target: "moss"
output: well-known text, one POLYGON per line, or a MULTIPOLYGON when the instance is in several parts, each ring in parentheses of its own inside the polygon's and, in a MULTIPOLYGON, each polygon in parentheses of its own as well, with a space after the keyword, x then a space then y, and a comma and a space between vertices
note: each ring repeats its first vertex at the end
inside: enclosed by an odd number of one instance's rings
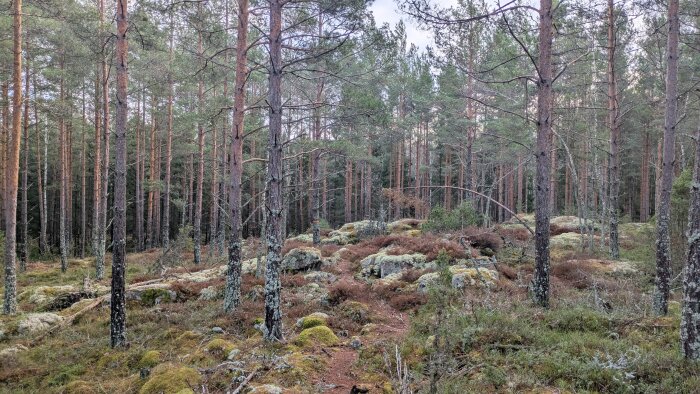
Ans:
POLYGON ((219 338, 215 338, 208 343, 205 347, 208 352, 220 359, 225 359, 231 351, 237 347, 234 344, 226 340, 219 338))
POLYGON ((346 318, 349 319, 358 324, 365 324, 369 322, 369 313, 370 315, 369 307, 365 304, 360 302, 348 300, 342 303, 339 308, 341 315, 346 318))
POLYGON ((303 318, 302 319, 301 326, 302 330, 318 326, 324 326, 327 324, 325 319, 321 317, 317 316, 307 316, 303 318))
POLYGON ((171 301, 171 297, 170 292, 164 289, 158 288, 154 288, 150 289, 145 289, 141 295, 141 303, 146 306, 151 306, 155 305, 158 300, 161 302, 167 302, 171 301))
POLYGON ((140 394, 180 393, 183 390, 189 390, 201 381, 201 376, 195 369, 183 366, 168 364, 161 364, 152 372, 149 380, 143 385, 139 391, 140 394))
POLYGON ((134 358, 139 356, 125 351, 117 351, 113 350, 106 353, 98 359, 96 365, 99 369, 108 370, 116 369, 118 370, 127 368, 134 363, 134 358))
POLYGON ((200 339, 202 335, 196 332, 192 331, 186 331, 176 338, 177 343, 178 342, 185 342, 200 339))
POLYGON ((138 365, 141 368, 151 368, 155 366, 160 363, 161 359, 161 353, 155 350, 151 350, 144 353, 139 362, 138 365))
POLYGON ((88 382, 84 380, 73 380, 64 386, 62 391, 66 394, 91 394, 96 393, 99 391, 95 388, 95 384, 88 382))
POLYGON ((316 346, 314 345, 334 346, 338 344, 339 340, 330 328, 323 326, 316 326, 311 328, 306 329, 301 332, 294 342, 297 345, 306 348, 316 346))
POLYGON ((71 365, 65 366, 58 372, 53 375, 50 379, 48 383, 51 386, 60 386, 65 384, 71 381, 75 377, 83 375, 85 372, 85 367, 81 364, 75 364, 71 365))

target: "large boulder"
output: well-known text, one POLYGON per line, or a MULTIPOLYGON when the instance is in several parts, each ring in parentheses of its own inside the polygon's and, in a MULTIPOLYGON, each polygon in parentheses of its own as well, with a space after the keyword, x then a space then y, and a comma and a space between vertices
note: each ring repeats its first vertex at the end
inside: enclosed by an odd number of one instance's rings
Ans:
POLYGON ((421 234, 421 228, 425 220, 422 220, 410 218, 404 218, 387 224, 387 231, 391 234, 409 236, 417 236, 421 234))
POLYGON ((18 331, 21 334, 29 334, 46 330, 64 321, 63 317, 54 313, 50 313, 31 313, 29 314, 19 322, 18 331))
POLYGON ((292 272, 307 271, 320 268, 323 262, 321 253, 318 249, 310 247, 299 247, 291 250, 284 256, 282 263, 282 270, 292 272))
MULTIPOLYGON (((39 286, 28 291, 29 295, 28 301, 33 304, 38 305, 43 305, 49 303, 58 297, 65 294, 74 293, 80 291, 77 287, 70 285, 63 285, 61 286, 39 286)), ((20 297, 21 298, 25 297, 23 293, 20 297)))
POLYGON ((382 228, 378 221, 364 220, 363 221, 353 222, 344 224, 340 229, 329 232, 329 237, 321 241, 322 244, 331 244, 344 245, 355 242, 360 239, 370 236, 381 235, 386 233, 386 228, 382 228))
MULTIPOLYGON (((494 270, 482 268, 474 268, 456 265, 448 267, 452 275, 451 287, 458 289, 462 289, 468 287, 482 287, 489 288, 494 286, 498 280, 498 272, 494 270)), ((436 283, 440 274, 436 271, 422 275, 416 282, 416 290, 422 293, 426 293, 430 287, 436 283)))
POLYGON ((375 277, 384 278, 390 275, 395 274, 410 268, 426 268, 428 263, 425 255, 419 253, 398 255, 389 255, 383 251, 366 257, 361 262, 361 274, 365 277, 375 277))

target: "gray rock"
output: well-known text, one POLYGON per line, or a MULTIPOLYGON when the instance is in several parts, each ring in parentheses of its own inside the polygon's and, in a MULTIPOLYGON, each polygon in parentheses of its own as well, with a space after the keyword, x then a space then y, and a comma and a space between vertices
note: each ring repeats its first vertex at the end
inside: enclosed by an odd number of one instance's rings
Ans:
POLYGON ((30 313, 18 324, 18 332, 21 334, 38 332, 46 330, 57 324, 61 323, 65 319, 61 316, 53 313, 30 313))
POLYGON ((219 293, 218 289, 214 286, 210 286, 205 288, 200 291, 199 299, 208 301, 216 299, 219 297, 219 293))
POLYGON ((266 384, 264 385, 259 386, 252 388, 252 390, 248 392, 252 394, 254 393, 257 394, 281 394, 283 393, 283 389, 278 386, 270 384, 266 384))
POLYGON ((235 359, 238 355, 240 353, 240 349, 236 349, 238 348, 231 350, 227 357, 227 360, 231 361, 235 359))
POLYGON ((211 331, 214 333, 220 334, 224 333, 224 330, 220 327, 216 326, 211 329, 211 331))
POLYGON ((321 255, 321 252, 317 249, 309 247, 300 247, 291 250, 286 254, 282 262, 282 270, 285 271, 295 272, 308 270, 319 269, 323 262, 321 255))
POLYGON ((380 252, 369 256, 361 261, 362 276, 367 277, 375 277, 384 278, 391 275, 399 273, 406 269, 413 268, 425 268, 427 263, 425 255, 417 253, 413 254, 397 255, 388 255, 381 250, 380 252))
POLYGON ((350 343, 350 347, 356 350, 358 350, 362 345, 362 343, 359 337, 355 336, 351 339, 350 343))
POLYGON ((20 344, 14 346, 6 348, 7 349, 0 350, 0 359, 8 356, 12 356, 17 354, 18 353, 28 350, 29 349, 25 346, 20 344))
POLYGON ((337 277, 331 273, 320 271, 314 271, 304 275, 304 279, 312 282, 321 283, 332 283, 337 281, 337 277))

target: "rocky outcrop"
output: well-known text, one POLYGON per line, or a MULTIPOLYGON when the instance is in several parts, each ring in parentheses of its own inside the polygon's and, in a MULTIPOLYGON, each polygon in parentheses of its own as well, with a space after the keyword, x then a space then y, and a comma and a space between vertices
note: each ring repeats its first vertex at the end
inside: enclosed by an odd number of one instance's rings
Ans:
POLYGON ((361 274, 365 277, 373 277, 384 278, 390 275, 395 274, 410 268, 417 268, 421 269, 425 268, 429 265, 425 255, 419 253, 398 255, 389 255, 383 251, 369 256, 361 261, 361 274))
POLYGON ((320 251, 318 249, 310 247, 300 247, 290 250, 284 257, 282 263, 282 270, 285 271, 292 272, 307 271, 320 268, 323 262, 320 251))
MULTIPOLYGON (((458 265, 448 267, 452 275, 451 287, 458 289, 462 289, 468 287, 484 287, 489 288, 494 286, 498 280, 498 271, 482 268, 476 268, 466 267, 458 265)), ((426 293, 431 286, 436 283, 440 275, 438 272, 432 272, 423 275, 415 282, 416 290, 422 293, 426 293)))
POLYGON ((18 327, 18 332, 21 334, 29 334, 47 330, 53 326, 61 323, 64 321, 64 317, 54 313, 50 313, 33 313, 29 314, 20 321, 18 327))

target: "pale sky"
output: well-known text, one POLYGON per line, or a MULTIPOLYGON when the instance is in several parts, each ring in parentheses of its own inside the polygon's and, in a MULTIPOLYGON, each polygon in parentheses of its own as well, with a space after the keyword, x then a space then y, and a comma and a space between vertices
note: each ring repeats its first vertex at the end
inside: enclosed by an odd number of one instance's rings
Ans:
MULTIPOLYGON (((409 45, 412 43, 419 47, 422 50, 433 43, 433 36, 431 32, 420 30, 415 22, 407 15, 401 12, 395 0, 374 0, 370 8, 374 15, 375 20, 378 26, 382 26, 385 23, 389 23, 393 28, 402 18, 406 27, 407 40, 409 45)), ((456 4, 457 0, 435 0, 434 3, 443 6, 448 6, 456 4)))

